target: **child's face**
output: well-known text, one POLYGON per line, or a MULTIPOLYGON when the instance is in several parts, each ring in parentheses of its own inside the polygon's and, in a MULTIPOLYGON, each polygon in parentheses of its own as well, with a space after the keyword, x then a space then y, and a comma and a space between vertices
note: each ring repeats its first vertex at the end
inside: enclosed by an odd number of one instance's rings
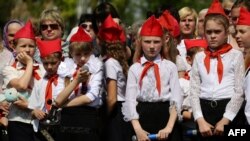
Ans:
POLYGON ((212 20, 208 20, 205 27, 205 36, 208 42, 210 48, 214 48, 215 49, 219 47, 225 43, 227 42, 227 40, 228 32, 226 31, 225 30, 224 26, 222 24, 218 24, 216 21, 212 20))
POLYGON ((35 41, 31 39, 23 38, 19 38, 21 39, 17 39, 17 44, 15 50, 15 51, 17 54, 22 52, 26 52, 29 56, 33 57, 35 52, 35 41))
POLYGON ((250 48, 250 39, 249 41, 250 37, 250 26, 244 25, 237 25, 236 28, 236 39, 237 43, 240 48, 250 48))
POLYGON ((77 65, 77 66, 81 67, 82 66, 88 61, 90 56, 92 53, 90 52, 86 52, 78 51, 74 50, 71 55, 74 61, 77 65))
POLYGON ((61 59, 52 54, 50 55, 45 57, 41 59, 44 67, 46 71, 48 76, 51 76, 57 74, 57 71, 61 61, 61 59))
POLYGON ((153 36, 142 36, 141 40, 142 48, 144 54, 147 59, 152 61, 153 60, 155 59, 160 52, 163 45, 163 42, 161 37, 153 36))

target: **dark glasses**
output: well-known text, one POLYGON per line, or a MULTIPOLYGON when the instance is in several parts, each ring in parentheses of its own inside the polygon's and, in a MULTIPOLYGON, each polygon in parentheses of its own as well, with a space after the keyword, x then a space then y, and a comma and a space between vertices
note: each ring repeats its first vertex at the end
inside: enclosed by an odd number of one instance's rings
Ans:
POLYGON ((83 24, 85 23, 81 24, 82 28, 87 29, 88 26, 90 29, 93 29, 93 26, 90 24, 83 24))
POLYGON ((50 27, 50 29, 55 30, 59 29, 59 25, 57 24, 43 24, 40 26, 42 31, 49 29, 47 28, 50 27))
POLYGON ((225 14, 228 15, 231 13, 231 10, 227 9, 224 9, 225 14))

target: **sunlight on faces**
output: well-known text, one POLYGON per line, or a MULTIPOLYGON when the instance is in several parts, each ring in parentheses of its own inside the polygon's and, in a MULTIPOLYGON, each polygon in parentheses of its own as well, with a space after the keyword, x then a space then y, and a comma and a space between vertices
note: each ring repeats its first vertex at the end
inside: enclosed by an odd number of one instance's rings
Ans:
POLYGON ((15 33, 21 29, 22 27, 20 24, 16 23, 13 23, 9 24, 7 32, 7 38, 9 45, 10 48, 14 49, 14 47, 13 42, 15 33))
POLYGON ((144 54, 147 59, 152 61, 153 60, 155 59, 160 52, 163 45, 163 41, 161 37, 153 36, 143 36, 141 37, 141 41, 142 49, 144 54))
POLYGON ((58 23, 56 21, 52 20, 45 20, 41 23, 40 27, 42 29, 40 30, 43 38, 46 40, 53 40, 59 38, 61 38, 62 34, 62 29, 58 23))
POLYGON ((45 57, 41 58, 44 68, 46 71, 49 77, 50 76, 57 74, 57 71, 61 61, 61 55, 58 55, 61 53, 54 53, 52 54, 51 54, 45 57))
POLYGON ((17 54, 21 52, 26 52, 29 56, 33 57, 35 53, 36 45, 34 40, 25 38, 19 38, 18 40, 17 38, 15 49, 15 51, 17 54))
POLYGON ((229 32, 225 31, 225 27, 221 24, 220 24, 216 21, 212 20, 208 20, 205 26, 205 36, 208 42, 209 46, 210 47, 215 49, 217 48, 226 42, 227 42, 227 39, 228 33, 229 32))
POLYGON ((180 25, 179 23, 181 33, 185 35, 193 34, 195 30, 196 23, 195 21, 195 17, 192 15, 188 15, 190 16, 187 16, 184 18, 180 20, 180 25))
POLYGON ((240 48, 250 48, 250 39, 249 41, 250 37, 250 26, 244 25, 237 25, 236 28, 236 39, 237 43, 240 48))
POLYGON ((93 52, 88 50, 88 51, 81 49, 83 48, 79 48, 77 49, 73 49, 73 50, 71 54, 72 57, 74 61, 77 65, 77 66, 81 67, 82 66, 88 61, 90 56, 91 56, 92 53, 93 52))

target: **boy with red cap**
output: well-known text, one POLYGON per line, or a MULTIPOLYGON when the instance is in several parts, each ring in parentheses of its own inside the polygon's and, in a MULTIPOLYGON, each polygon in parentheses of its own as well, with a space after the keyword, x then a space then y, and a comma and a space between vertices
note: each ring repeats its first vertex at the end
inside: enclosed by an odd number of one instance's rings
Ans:
POLYGON ((181 140, 181 135, 178 128, 176 121, 181 108, 182 100, 181 88, 179 83, 178 78, 177 68, 175 64, 161 57, 161 53, 163 45, 164 40, 163 31, 160 23, 156 20, 155 16, 151 16, 149 19, 147 19, 143 25, 140 33, 141 37, 141 46, 142 48, 141 57, 139 61, 131 66, 128 72, 127 84, 126 88, 125 103, 123 104, 122 111, 123 112, 125 121, 130 121, 132 124, 135 133, 138 140, 149 140, 148 134, 155 134, 159 140, 167 140, 176 141, 181 140))
MULTIPOLYGON (((14 41, 16 56, 16 60, 12 66, 8 66, 3 69, 4 83, 4 88, 15 88, 19 92, 23 93, 27 92, 30 96, 33 86, 41 79, 42 74, 40 68, 42 67, 34 62, 33 57, 35 53, 36 48, 35 37, 33 30, 32 25, 30 21, 28 21, 25 26, 16 33, 14 37, 14 41)), ((27 107, 28 103, 27 100, 22 97, 18 97, 20 98, 12 104, 9 109, 8 119, 9 119, 8 129, 9 141, 34 141, 34 137, 35 137, 33 128, 31 123, 32 119, 31 111, 27 107)))
POLYGON ((249 126, 250 124, 250 85, 250 72, 249 74, 250 68, 250 44, 249 40, 250 34, 250 12, 248 12, 245 8, 241 8, 240 10, 240 14, 237 25, 236 26, 236 40, 239 46, 244 48, 244 52, 245 66, 245 72, 244 89, 246 102, 245 109, 245 113, 247 120, 249 126))
POLYGON ((236 50, 229 44, 227 42, 229 31, 228 29, 229 25, 229 20, 218 0, 214 0, 209 9, 205 17, 204 25, 205 37, 208 43, 207 49, 203 52, 197 53, 193 62, 191 78, 190 79, 190 96, 194 118, 198 125, 200 139, 208 141, 223 140, 224 126, 231 124, 240 124, 240 122, 244 122, 244 116, 240 116, 238 113, 244 100, 243 91, 244 64, 242 52, 236 50))
POLYGON ((130 128, 129 123, 123 120, 123 116, 121 110, 122 104, 125 100, 126 79, 129 66, 128 67, 126 51, 123 43, 126 39, 120 37, 125 37, 122 29, 113 19, 110 14, 104 21, 100 28, 99 33, 100 45, 102 48, 102 54, 104 58, 104 69, 105 75, 104 73, 105 78, 107 94, 105 104, 105 115, 107 119, 103 122, 105 123, 104 135, 105 140, 110 141, 126 141, 131 140, 131 136, 132 136, 130 128))
MULTIPOLYGON (((39 49, 42 63, 45 70, 45 73, 43 77, 34 87, 29 100, 28 108, 32 110, 32 115, 34 118, 34 125, 33 127, 36 132, 38 131, 39 121, 40 121, 44 120, 50 111, 52 106, 53 101, 64 88, 64 77, 57 74, 58 68, 60 64, 62 59, 61 44, 61 40, 59 39, 47 41, 43 40, 37 39, 37 45, 39 49)), ((41 125, 44 122, 40 122, 41 125)))
POLYGON ((73 58, 74 64, 69 72, 71 81, 60 94, 56 98, 55 102, 58 107, 63 107, 61 113, 61 119, 60 132, 58 136, 58 140, 63 141, 70 141, 68 140, 81 141, 83 140, 88 141, 100 141, 100 134, 99 129, 100 124, 99 109, 102 104, 102 97, 101 92, 103 76, 103 64, 98 58, 93 55, 93 49, 92 38, 86 33, 82 27, 79 27, 77 33, 72 36, 70 40, 69 52, 71 57, 73 58))

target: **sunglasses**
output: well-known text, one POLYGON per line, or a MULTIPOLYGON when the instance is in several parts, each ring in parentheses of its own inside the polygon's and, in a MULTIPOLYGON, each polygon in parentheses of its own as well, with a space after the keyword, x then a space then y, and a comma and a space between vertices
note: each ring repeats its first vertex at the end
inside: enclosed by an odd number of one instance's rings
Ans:
POLYGON ((225 14, 228 15, 231 13, 231 10, 227 9, 224 9, 225 14))
POLYGON ((93 26, 90 24, 83 24, 85 23, 81 24, 82 28, 87 29, 88 26, 90 28, 88 29, 93 29, 93 26))
POLYGON ((42 31, 49 29, 47 28, 50 27, 50 29, 55 30, 59 29, 59 25, 57 24, 43 24, 40 26, 42 31))

